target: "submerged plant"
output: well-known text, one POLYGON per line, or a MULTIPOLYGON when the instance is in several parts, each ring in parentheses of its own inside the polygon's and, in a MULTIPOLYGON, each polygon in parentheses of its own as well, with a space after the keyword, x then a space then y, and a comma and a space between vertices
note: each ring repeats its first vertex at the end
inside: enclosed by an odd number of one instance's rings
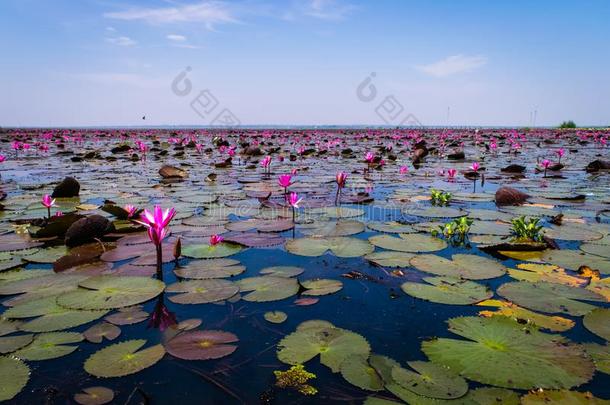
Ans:
POLYGON ((431 201, 432 205, 437 206, 445 206, 449 205, 450 199, 451 201, 452 194, 448 192, 444 192, 441 190, 431 189, 431 201))
POLYGON ((137 222, 143 225, 147 228, 149 238, 152 241, 156 248, 157 260, 157 276, 162 280, 162 241, 167 236, 169 229, 168 225, 176 214, 176 212, 174 208, 162 210, 160 206, 156 205, 154 208, 153 213, 145 209, 137 222))
POLYGON ((542 240, 543 236, 543 226, 539 224, 540 218, 535 217, 527 218, 524 216, 522 216, 511 220, 511 231, 517 238, 526 239, 538 242, 542 240))
POLYGON ((432 236, 443 237, 454 246, 458 246, 466 244, 468 240, 468 236, 473 220, 465 216, 463 217, 457 218, 447 224, 439 226, 439 230, 432 230, 432 236))
POLYGON ((318 391, 316 388, 306 383, 311 379, 316 378, 316 375, 305 370, 303 364, 298 364, 293 366, 288 370, 285 371, 275 370, 274 374, 276 378, 276 387, 293 389, 304 395, 315 395, 318 391))

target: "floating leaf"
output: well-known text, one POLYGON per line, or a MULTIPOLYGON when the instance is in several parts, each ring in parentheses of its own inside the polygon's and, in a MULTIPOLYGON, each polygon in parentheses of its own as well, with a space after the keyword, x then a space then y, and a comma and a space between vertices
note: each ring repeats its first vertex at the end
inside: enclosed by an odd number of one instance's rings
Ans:
POLYGON ((594 362, 596 369, 601 372, 608 374, 610 374, 610 347, 608 344, 604 345, 600 345, 595 343, 588 343, 584 345, 585 349, 594 362))
POLYGON ((382 251, 380 252, 376 252, 366 255, 364 258, 380 266, 387 267, 409 267, 411 259, 417 255, 413 253, 400 252, 394 251, 382 251))
POLYGON ((310 226, 302 226, 300 229, 303 234, 314 237, 337 237, 353 235, 364 231, 364 225, 362 222, 353 220, 341 220, 336 222, 315 222, 310 226))
POLYGON ((287 319, 287 315, 285 312, 279 311, 269 311, 264 314, 264 319, 268 321, 269 322, 278 324, 282 323, 287 319))
POLYGON ((31 343, 33 339, 34 335, 30 334, 13 336, 4 337, 0 337, 0 354, 4 354, 11 353, 31 343))
POLYGON ((516 266, 521 270, 509 269, 508 272, 511 277, 519 280, 532 282, 543 281, 553 283, 557 283, 577 287, 583 286, 589 282, 586 278, 572 276, 563 269, 554 265, 527 263, 521 263, 516 266))
POLYGON ((343 378, 351 384, 365 390, 374 391, 379 391, 383 390, 384 386, 383 382, 373 367, 370 365, 365 357, 357 356, 351 356, 341 363, 340 371, 343 378))
POLYGON ((387 235, 378 235, 369 238, 369 241, 374 245, 385 249, 397 251, 414 253, 436 251, 444 249, 447 245, 444 240, 427 235, 417 234, 399 234, 400 238, 387 235))
POLYGON ((454 374, 444 367, 429 362, 417 361, 408 362, 409 366, 417 372, 398 367, 393 367, 391 373, 393 380, 402 387, 422 396, 441 399, 453 399, 461 397, 468 391, 468 385, 463 378, 454 374))
POLYGON ((121 333, 121 329, 113 324, 106 322, 102 322, 92 326, 83 333, 86 340, 93 343, 101 343, 105 337, 108 340, 113 340, 117 338, 121 333))
POLYGON ((610 309, 606 308, 597 308, 592 311, 586 314, 583 319, 583 323, 586 328, 593 333, 609 342, 610 340, 610 309))
POLYGON ((335 237, 333 238, 303 238, 293 239, 286 242, 286 248, 289 252, 297 255, 313 257, 320 256, 330 251, 336 256, 345 258, 362 256, 372 252, 375 248, 365 240, 349 237, 335 237))
POLYGON ((110 309, 131 306, 150 300, 160 294, 164 290, 164 285, 161 281, 145 277, 119 277, 106 275, 92 277, 78 284, 82 288, 69 292, 63 294, 58 297, 57 301, 59 305, 69 308, 78 309, 110 309))
POLYGON ((142 339, 140 340, 131 340, 111 345, 100 350, 93 354, 85 361, 84 366, 85 371, 94 376, 103 378, 120 377, 136 373, 145 369, 157 363, 165 354, 165 349, 160 344, 138 351, 147 341, 142 339))
POLYGON ((78 404, 85 405, 102 405, 108 403, 112 401, 114 397, 114 391, 111 389, 105 387, 101 387, 92 387, 84 388, 82 393, 78 393, 74 395, 74 399, 78 404))
POLYGON ((348 358, 353 356, 368 357, 371 348, 365 338, 360 335, 350 331, 336 327, 324 321, 310 321, 300 325, 296 331, 282 339, 278 344, 278 350, 277 355, 279 360, 285 363, 294 365, 302 364, 319 355, 321 363, 329 367, 334 372, 339 372, 341 364, 348 358))
POLYGON ((0 356, 0 381, 3 381, 0 385, 0 401, 5 401, 14 398, 26 385, 29 380, 30 370, 26 364, 17 358, 11 357, 0 356))
POLYGON ((135 324, 141 322, 145 320, 149 317, 149 314, 138 307, 133 307, 131 308, 127 308, 105 317, 105 320, 110 323, 116 325, 128 325, 135 324))
POLYGON ((37 252, 31 255, 24 257, 24 259, 30 262, 37 263, 52 263, 68 253, 68 248, 65 246, 58 246, 42 249, 37 252))
POLYGON ((0 316, 0 336, 3 336, 17 331, 19 327, 22 323, 21 321, 17 321, 6 319, 3 314, 1 318, 0 316))
POLYGON ((592 378, 594 371, 593 363, 585 356, 582 346, 576 345, 559 335, 545 334, 533 328, 526 328, 505 317, 482 318, 476 317, 457 317, 449 320, 449 330, 454 333, 467 339, 463 340, 440 338, 422 343, 422 349, 432 362, 447 366, 453 371, 469 379, 482 383, 508 388, 526 389, 541 388, 567 388, 583 384, 592 378))
POLYGON ((426 208, 417 209, 407 208, 402 212, 407 215, 426 217, 437 218, 455 218, 468 215, 468 212, 448 207, 430 207, 426 208))
POLYGON ((563 313, 575 316, 581 316, 593 310, 595 306, 581 301, 605 301, 604 298, 588 290, 554 283, 540 282, 532 283, 523 281, 521 282, 515 282, 505 283, 497 289, 497 293, 501 296, 521 306, 537 311, 548 313, 563 313))
POLYGON ((292 277, 297 276, 303 273, 305 269, 300 267, 292 266, 273 266, 271 267, 267 267, 262 269, 259 273, 265 275, 269 275, 279 277, 292 277))
POLYGON ((571 329, 574 325, 574 321, 569 319, 557 316, 550 316, 534 312, 518 306, 510 302, 495 300, 487 300, 476 304, 480 306, 494 307, 499 308, 495 311, 491 311, 487 310, 481 311, 478 314, 486 317, 497 316, 505 316, 513 319, 519 322, 526 322, 531 323, 540 328, 547 329, 556 332, 562 332, 571 329))
POLYGON ((33 341, 27 346, 13 353, 14 356, 25 360, 33 361, 46 360, 62 357, 71 353, 78 348, 67 344, 81 342, 83 339, 83 334, 72 332, 53 332, 51 333, 43 333, 36 335, 33 341))
POLYGON ((302 295, 307 295, 318 296, 332 294, 342 289, 343 285, 341 281, 337 280, 325 279, 314 279, 310 280, 301 281, 301 285, 307 290, 303 292, 302 291, 302 295))
POLYGON ((451 277, 427 277, 422 280, 429 284, 409 282, 404 283, 401 287, 404 292, 414 297, 429 301, 443 304, 458 305, 467 305, 482 301, 491 298, 494 294, 486 286, 467 280, 459 279, 451 277))
POLYGON ((208 279, 206 280, 195 280, 179 282, 173 284, 167 287, 166 292, 173 293, 182 293, 180 294, 169 296, 170 301, 181 304, 202 304, 220 301, 228 299, 238 293, 239 289, 237 285, 231 281, 219 279, 208 279))
POLYGON ((210 279, 231 277, 243 273, 246 269, 246 267, 241 265, 239 261, 232 259, 224 259, 197 260, 189 262, 186 266, 175 268, 174 273, 179 277, 193 279, 210 279))
POLYGON ((322 208, 318 208, 310 210, 309 213, 314 214, 321 214, 326 216, 330 218, 346 218, 362 216, 364 214, 364 210, 358 208, 340 207, 326 207, 322 208))
POLYGON ((419 255, 410 260, 410 264, 419 270, 441 276, 446 276, 476 280, 488 279, 499 277, 505 274, 506 268, 500 263, 494 260, 480 256, 468 254, 456 254, 452 256, 451 260, 435 255, 426 254, 428 255, 419 255))
POLYGON ((411 225, 399 223, 394 221, 388 222, 383 222, 373 221, 367 223, 367 227, 372 230, 380 232, 389 233, 415 233, 416 231, 411 225))
POLYGON ((585 265, 593 269, 599 270, 603 274, 610 274, 610 261, 602 257, 585 253, 579 250, 547 250, 542 253, 541 259, 548 263, 556 265, 567 269, 576 270, 581 266, 585 265))
POLYGON ((582 225, 572 224, 563 224, 560 226, 552 225, 545 229, 545 236, 555 239, 573 241, 593 241, 603 238, 602 234, 593 230, 589 229, 582 225))
POLYGON ((601 256, 608 259, 610 258, 610 247, 607 245, 596 244, 590 243, 584 243, 579 246, 579 249, 586 253, 594 255, 601 256))
POLYGON ((521 398, 521 403, 524 405, 535 405, 558 404, 583 405, 606 405, 610 404, 610 401, 597 398, 589 392, 582 392, 563 390, 546 390, 542 391, 538 391, 530 392, 521 398))
POLYGON ((237 281, 239 288, 242 292, 250 292, 242 297, 245 301, 264 302, 271 301, 275 301, 287 298, 297 293, 299 288, 298 280, 292 278, 272 276, 262 276, 258 277, 253 277, 242 279, 237 281))
POLYGON ((217 245, 201 244, 196 244, 184 246, 182 248, 182 255, 186 257, 202 259, 220 258, 230 256, 239 252, 243 249, 241 246, 233 243, 223 242, 217 245))
POLYGON ((179 335, 170 340, 166 345, 168 353, 177 358, 188 360, 205 360, 222 358, 231 354, 237 349, 237 346, 232 344, 239 341, 236 335, 228 332, 213 330, 199 330, 186 332, 179 335))

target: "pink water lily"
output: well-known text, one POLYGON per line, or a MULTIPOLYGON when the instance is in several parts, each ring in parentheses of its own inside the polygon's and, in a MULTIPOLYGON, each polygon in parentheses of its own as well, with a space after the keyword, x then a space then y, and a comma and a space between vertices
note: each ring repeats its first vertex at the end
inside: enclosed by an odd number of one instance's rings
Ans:
POLYGON ((565 150, 562 148, 560 148, 555 152, 558 156, 558 163, 561 163, 561 159, 565 154, 565 150))
POLYGON ((219 235, 215 234, 213 235, 211 235, 209 239, 209 243, 211 246, 215 246, 223 242, 225 238, 219 235))
POLYGON ((264 156, 266 157, 261 160, 260 164, 264 169, 266 173, 269 173, 271 163, 271 159, 272 160, 270 156, 264 156))
POLYGON ((299 198, 298 194, 294 192, 292 192, 288 197, 287 201, 289 205, 290 205, 292 209, 293 223, 295 222, 296 216, 296 211, 299 207, 299 205, 303 198, 299 198))
POLYGON ((454 180, 457 173, 457 170, 453 168, 451 168, 447 170, 447 174, 449 179, 452 180, 454 180))
POLYGON ((344 188, 345 186, 348 175, 348 174, 344 172, 340 172, 336 174, 336 182, 339 188, 344 188))
POLYGON ((367 152, 365 155, 365 161, 370 164, 371 163, 372 163, 375 157, 375 155, 371 152, 367 152))
POLYGON ((6 161, 6 157, 5 155, 1 155, 0 153, 0 163, 4 163, 2 162, 6 161))
POLYGON ((409 170, 407 166, 401 166, 399 169, 399 174, 403 175, 407 173, 408 173, 409 170))
POLYGON ((476 173, 480 168, 480 164, 477 162, 473 162, 470 168, 476 173))
POLYGON ((279 175, 278 181, 279 185, 285 189, 286 189, 293 184, 291 181, 292 180, 292 176, 289 174, 279 175))
POLYGON ((137 207, 134 206, 130 204, 128 204, 123 207, 123 208, 127 213, 128 214, 127 217, 128 219, 132 217, 137 211, 137 207))
POLYGON ((169 208, 164 210, 159 206, 157 204, 154 208, 153 213, 145 209, 137 222, 145 226, 147 229, 150 240, 157 246, 161 246, 162 241, 167 235, 169 230, 168 226, 175 215, 177 211, 173 208, 169 208))
POLYGON ((541 163, 541 164, 544 169, 544 177, 548 176, 547 175, 547 170, 551 163, 548 159, 544 159, 541 163))
POLYGON ((51 196, 47 194, 48 195, 44 195, 41 201, 42 205, 47 208, 48 214, 48 218, 52 217, 51 216, 50 210, 55 204, 55 200, 54 198, 53 200, 51 196))

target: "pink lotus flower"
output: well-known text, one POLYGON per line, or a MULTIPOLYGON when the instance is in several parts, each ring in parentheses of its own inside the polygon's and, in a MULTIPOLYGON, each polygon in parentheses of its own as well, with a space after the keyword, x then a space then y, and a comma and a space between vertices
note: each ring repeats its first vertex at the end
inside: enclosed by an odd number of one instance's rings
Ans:
POLYGON ((166 237, 169 230, 168 226, 176 213, 174 208, 162 210, 160 206, 156 205, 154 208, 153 213, 145 209, 137 222, 143 225, 147 228, 149 239, 158 247, 160 247, 163 240, 166 237))
POLYGON ((233 157, 236 153, 234 147, 232 147, 227 150, 227 154, 231 157, 233 157))
POLYGON ((544 159, 541 163, 542 166, 546 169, 550 166, 551 162, 547 159, 544 159))
POLYGON ((55 213, 55 217, 60 217, 64 215, 62 211, 58 211, 55 213))
POLYGON ((477 162, 473 162, 470 168, 476 173, 480 168, 480 164, 477 162))
POLYGON ((457 173, 457 170, 453 168, 447 170, 447 174, 449 179, 452 180, 454 179, 457 173))
POLYGON ((201 154, 203 149, 203 145, 199 143, 196 143, 195 146, 196 149, 199 154, 201 154))
POLYGON ((399 169, 399 173, 402 175, 407 174, 409 170, 407 166, 401 166, 399 169))
POLYGON ((48 195, 44 195, 41 202, 43 206, 49 209, 53 206, 55 205, 55 200, 54 198, 53 200, 51 196, 47 194, 48 195))
POLYGON ((127 218, 130 218, 136 213, 137 209, 138 208, 130 204, 128 204, 123 207, 123 208, 128 214, 127 218))
POLYGON ((561 158, 565 155, 565 151, 562 147, 555 152, 558 156, 558 163, 561 163, 561 158))
POLYGON ((215 246, 219 244, 224 241, 224 237, 220 236, 221 235, 213 234, 215 235, 211 235, 209 239, 209 243, 211 246, 215 246))
POLYGON ((348 174, 344 172, 340 172, 336 174, 336 183, 337 183, 339 188, 341 188, 345 187, 346 182, 348 175, 348 174))
POLYGON ((365 161, 370 164, 371 163, 372 163, 375 157, 375 155, 371 152, 367 152, 365 156, 365 161))
POLYGON ((292 176, 289 174, 279 175, 278 181, 279 185, 285 189, 286 189, 294 183, 291 182, 292 176))
POLYGON ((299 204, 302 200, 302 198, 299 198, 297 193, 293 192, 291 192, 288 198, 288 202, 291 207, 295 208, 299 208, 299 204))
POLYGON ((0 155, 0 163, 4 163, 2 162, 6 161, 6 156, 4 155, 0 155))
POLYGON ((293 168, 291 171, 292 176, 293 175, 296 175, 298 172, 297 168, 293 168))
POLYGON ((264 156, 266 157, 261 160, 260 164, 265 170, 265 172, 269 172, 271 163, 271 159, 272 160, 270 156, 264 156))

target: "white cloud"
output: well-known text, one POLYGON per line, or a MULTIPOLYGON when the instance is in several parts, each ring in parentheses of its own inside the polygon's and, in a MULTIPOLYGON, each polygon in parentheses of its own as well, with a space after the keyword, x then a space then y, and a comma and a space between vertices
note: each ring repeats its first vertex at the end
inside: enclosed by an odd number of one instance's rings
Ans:
POLYGON ((113 44, 121 46, 133 46, 137 44, 138 43, 134 40, 126 36, 120 36, 118 37, 112 37, 106 38, 106 41, 113 44))
POLYGON ((354 5, 335 0, 308 0, 303 12, 304 14, 315 18, 327 20, 342 20, 356 8, 354 5))
POLYGON ((142 88, 158 88, 171 82, 171 79, 156 77, 152 77, 131 73, 109 72, 100 72, 98 73, 85 73, 73 75, 74 78, 88 82, 110 86, 128 86, 142 88))
POLYGON ((431 64, 418 66, 416 68, 421 71, 432 76, 439 77, 444 77, 460 73, 470 72, 483 66, 487 63, 488 59, 483 56, 466 56, 461 54, 457 54, 446 58, 437 62, 431 64))
POLYGON ((185 36, 176 34, 170 34, 165 37, 171 41, 180 42, 185 42, 187 38, 185 36))
POLYGON ((167 24, 185 22, 203 22, 208 29, 212 29, 215 24, 228 23, 233 23, 237 22, 225 3, 216 1, 205 1, 194 4, 171 7, 148 8, 136 7, 122 11, 105 13, 104 16, 108 18, 121 20, 134 21, 138 20, 153 24, 167 24))

